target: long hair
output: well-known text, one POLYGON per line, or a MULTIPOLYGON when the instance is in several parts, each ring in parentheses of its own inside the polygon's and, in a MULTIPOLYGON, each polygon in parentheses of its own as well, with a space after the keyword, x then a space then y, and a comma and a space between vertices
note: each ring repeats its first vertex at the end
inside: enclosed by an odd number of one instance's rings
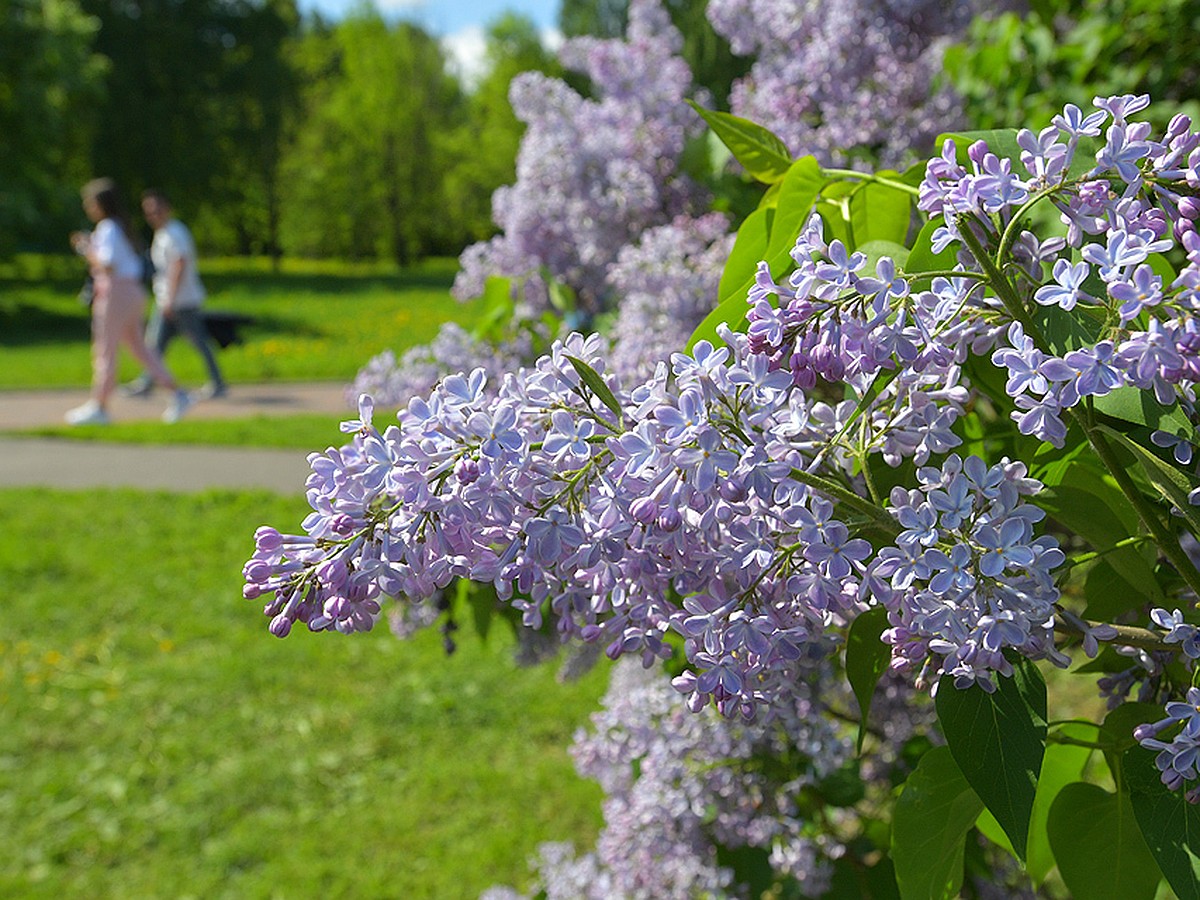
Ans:
POLYGON ((90 181, 82 187, 81 194, 84 199, 94 201, 105 218, 110 218, 116 222, 136 252, 140 253, 144 247, 141 237, 133 227, 116 184, 111 178, 98 178, 90 181))

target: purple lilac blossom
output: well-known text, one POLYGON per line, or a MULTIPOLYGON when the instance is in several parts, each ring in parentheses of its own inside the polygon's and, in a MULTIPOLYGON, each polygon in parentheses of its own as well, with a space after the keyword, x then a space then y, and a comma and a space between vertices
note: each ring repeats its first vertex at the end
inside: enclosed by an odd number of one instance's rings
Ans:
MULTIPOLYGON (((693 711, 711 704, 728 716, 767 717, 804 665, 834 652, 847 624, 866 607, 881 602, 893 618, 890 639, 898 666, 987 686, 1008 670, 1004 650, 1060 661, 1050 639, 1056 591, 1050 574, 1062 556, 1052 538, 1035 536, 1037 485, 1018 464, 944 457, 962 442, 953 429, 974 394, 962 371, 971 356, 989 356, 1007 372, 1021 430, 1061 444, 1070 407, 1120 387, 1138 388, 1194 417, 1194 383, 1200 379, 1200 237, 1179 218, 1178 184, 1200 182, 1200 137, 1179 117, 1160 142, 1128 123, 1118 152, 1101 152, 1080 178, 1069 133, 1062 152, 1051 135, 1038 140, 1039 153, 1064 165, 1029 164, 1057 183, 1021 183, 1014 167, 978 142, 961 162, 950 144, 929 164, 921 192, 922 210, 946 217, 940 241, 996 247, 1025 196, 1042 191, 1068 224, 1067 245, 1093 264, 1108 289, 1135 278, 1139 267, 1180 239, 1188 261, 1155 304, 1124 325, 1054 353, 1036 330, 1034 294, 1062 249, 1046 241, 1008 285, 1024 306, 1015 311, 976 268, 968 245, 959 252, 960 271, 917 284, 881 263, 872 274, 811 217, 793 248, 797 269, 782 285, 760 281, 748 296, 749 334, 719 329, 728 349, 702 342, 644 379, 627 382, 609 369, 602 340, 572 334, 529 368, 491 384, 483 371, 449 377, 380 433, 364 403, 350 445, 313 455, 303 536, 262 531, 246 571, 246 597, 263 597, 276 635, 294 626, 350 632, 371 627, 383 596, 422 601, 460 577, 489 583, 534 627, 550 614, 561 637, 602 646, 610 656, 640 655, 647 665, 670 654, 668 632, 683 640, 687 669, 673 682, 693 711), (892 492, 892 517, 875 515, 873 531, 855 535, 852 520, 872 505, 860 468, 876 453, 888 464, 916 463, 918 486, 892 492), (582 360, 604 379, 613 399, 595 396, 569 359, 582 360), (1117 191, 1131 164, 1130 133, 1144 146, 1136 184, 1117 191)), ((1116 298, 1099 291, 1075 304, 1119 317, 1116 298)), ((1162 667, 1154 655, 1136 650, 1138 662, 1151 675, 1162 667)), ((1112 682, 1114 697, 1133 684, 1112 682)))
POLYGON ((756 58, 749 74, 734 85, 730 100, 733 113, 762 124, 781 137, 795 155, 814 155, 824 164, 841 165, 857 159, 872 159, 886 167, 910 161, 914 150, 929 146, 937 134, 956 126, 959 114, 958 100, 948 88, 934 88, 945 43, 962 36, 974 15, 985 8, 982 3, 959 0, 949 4, 927 0, 836 0, 817 4, 803 0, 710 0, 706 13, 716 32, 729 40, 734 53, 756 58))
MULTIPOLYGON (((694 897, 732 898, 746 896, 745 886, 735 883, 733 871, 718 863, 717 848, 755 847, 767 850, 775 872, 792 877, 806 895, 818 896, 828 888, 832 860, 842 849, 835 843, 818 839, 795 805, 801 791, 852 759, 852 744, 819 710, 807 684, 833 687, 830 675, 817 665, 770 723, 728 723, 711 711, 694 716, 660 673, 627 661, 614 667, 611 685, 589 729, 577 732, 571 752, 580 774, 599 782, 604 791, 604 826, 593 850, 578 855, 566 844, 542 845, 535 860, 538 882, 531 893, 543 891, 547 900, 606 900, 616 896, 633 900, 687 900, 694 897), (784 752, 793 763, 786 776, 754 763, 766 757, 782 758, 784 752)), ((484 897, 521 897, 496 888, 484 897)))
POLYGON ((571 39, 559 51, 564 67, 589 76, 594 96, 586 99, 562 81, 537 73, 525 73, 514 80, 509 94, 516 114, 527 126, 518 154, 516 184, 498 190, 493 197, 493 217, 502 234, 485 243, 473 245, 463 253, 453 293, 462 300, 480 296, 488 276, 503 275, 519 280, 523 314, 537 314, 549 307, 544 272, 573 288, 581 312, 592 316, 608 307, 608 272, 622 247, 635 243, 647 229, 670 222, 675 216, 700 209, 704 198, 695 184, 678 170, 686 139, 703 125, 683 100, 691 88, 691 73, 679 54, 683 41, 659 0, 635 0, 630 4, 627 40, 571 39))
POLYGON ((626 380, 643 380, 652 374, 656 365, 684 344, 701 320, 715 307, 720 276, 734 239, 724 215, 715 213, 698 218, 678 217, 670 223, 646 231, 638 242, 622 248, 606 276, 615 296, 622 298, 608 334, 614 346, 610 360, 613 371, 626 380))

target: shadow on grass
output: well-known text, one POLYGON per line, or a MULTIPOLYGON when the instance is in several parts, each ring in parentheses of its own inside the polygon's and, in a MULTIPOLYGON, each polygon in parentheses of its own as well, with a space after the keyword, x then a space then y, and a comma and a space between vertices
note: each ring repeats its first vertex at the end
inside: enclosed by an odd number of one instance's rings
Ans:
POLYGON ((40 305, 19 302, 14 305, 0 303, 0 346, 18 347, 39 344, 52 344, 87 343, 90 339, 90 320, 85 311, 63 312, 48 309, 40 305))
POLYGON ((282 292, 334 295, 367 291, 392 291, 401 292, 414 289, 449 290, 454 278, 438 272, 409 272, 394 276, 365 276, 314 274, 235 273, 205 275, 205 281, 210 293, 216 295, 224 291, 235 291, 242 295, 277 295, 282 292))

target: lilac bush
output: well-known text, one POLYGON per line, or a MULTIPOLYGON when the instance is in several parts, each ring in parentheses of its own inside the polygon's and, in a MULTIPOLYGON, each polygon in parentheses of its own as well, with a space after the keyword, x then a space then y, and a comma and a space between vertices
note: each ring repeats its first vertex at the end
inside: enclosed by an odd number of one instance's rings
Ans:
MULTIPOLYGON (((578 732, 571 750, 580 774, 598 781, 605 791, 604 828, 594 851, 577 856, 571 848, 555 845, 539 849, 537 889, 548 898, 676 898, 741 896, 734 870, 719 861, 718 847, 757 847, 769 854, 776 871, 790 875, 808 894, 819 895, 828 885, 831 859, 840 855, 841 848, 806 820, 803 794, 852 759, 852 746, 820 712, 820 702, 803 683, 769 724, 759 722, 730 725, 710 710, 693 716, 663 678, 629 660, 614 667, 610 688, 589 730, 578 732), (786 751, 795 754, 795 764, 787 772, 768 772, 754 760, 786 751)), ((815 681, 826 682, 819 665, 810 673, 815 681)))
POLYGON ((487 277, 499 275, 517 279, 527 312, 548 309, 547 277, 568 284, 576 295, 579 311, 592 315, 606 308, 608 270, 621 248, 636 241, 643 231, 700 207, 708 198, 678 170, 685 143, 702 125, 683 101, 691 89, 691 72, 679 55, 683 39, 658 0, 632 0, 626 41, 578 37, 565 43, 559 54, 565 68, 588 76, 594 96, 584 97, 561 80, 529 72, 515 79, 509 94, 515 114, 527 126, 518 154, 516 183, 493 194, 493 217, 502 233, 486 243, 474 245, 463 254, 453 293, 463 300, 481 295, 487 277))
MULTIPOLYGON (((885 668, 934 695, 945 747, 926 752, 896 802, 888 852, 900 887, 915 896, 931 870, 919 851, 932 828, 958 850, 936 875, 961 882, 961 846, 974 822, 929 815, 930 792, 955 791, 933 803, 987 807, 1016 857, 1058 851, 1082 802, 1133 805, 1157 878, 1186 883, 1155 810, 1197 779, 1195 716, 1182 701, 1199 654, 1194 617, 1200 574, 1190 555, 1200 523, 1195 463, 1200 241, 1194 225, 1200 188, 1200 136, 1181 115, 1159 136, 1137 118, 1148 97, 1097 98, 1091 113, 1070 106, 1040 131, 948 137, 919 184, 882 176, 821 172, 801 208, 774 211, 790 250, 780 263, 776 236, 746 222, 730 267, 753 245, 764 255, 745 292, 719 308, 727 323, 699 329, 690 346, 638 379, 612 371, 603 339, 569 334, 529 368, 493 379, 481 368, 447 377, 381 431, 364 396, 347 445, 310 456, 309 514, 298 536, 263 527, 245 569, 247 598, 263 598, 272 633, 369 630, 385 601, 422 605, 461 578, 486 584, 530 626, 656 667, 673 658, 672 687, 691 713, 728 720, 728 741, 757 728, 786 728, 801 684, 818 684, 825 714, 862 723, 885 668), (1092 657, 1110 697, 1168 698, 1167 718, 1142 725, 1123 705, 1081 737, 1048 720, 1042 666, 1067 666, 1076 651, 1092 657), (1033 817, 1036 784, 1058 741, 1093 748, 1109 769, 1124 767, 1116 795, 1086 781, 1060 795, 1041 825, 1033 817), (908 247, 908 205, 894 217, 894 240, 854 241, 856 190, 910 196, 927 222, 908 247), (829 682, 846 680, 860 715, 832 715, 829 682)), ((780 197, 794 198, 814 180, 812 161, 789 161, 780 197)), ((619 878, 601 849, 577 863, 595 878, 619 878)), ((1068 885, 1092 869, 1061 864, 1068 885)), ((806 861, 792 877, 818 872, 806 861)))
POLYGON ((950 87, 936 87, 944 44, 963 35, 975 14, 997 8, 968 0, 946 3, 933 0, 835 0, 818 4, 802 0, 709 0, 707 15, 715 30, 729 41, 734 53, 755 58, 750 73, 734 85, 730 100, 733 112, 769 127, 796 154, 814 154, 825 164, 840 165, 862 158, 890 167, 910 161, 914 150, 930 146, 936 134, 958 125, 958 103, 950 87))

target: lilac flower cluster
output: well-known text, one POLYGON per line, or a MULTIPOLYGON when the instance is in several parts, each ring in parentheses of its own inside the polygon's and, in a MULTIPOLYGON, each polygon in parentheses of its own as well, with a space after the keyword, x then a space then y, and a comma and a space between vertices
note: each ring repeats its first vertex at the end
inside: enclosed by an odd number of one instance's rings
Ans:
POLYGON ((1065 665, 1066 659, 1054 650, 1054 612, 1059 593, 1051 573, 1065 558, 1053 536, 1033 537, 1033 525, 1044 517, 1044 510, 1020 500, 1039 491, 1041 483, 1027 477, 1024 463, 1004 461, 989 468, 980 458, 951 455, 942 468, 925 467, 917 471, 918 490, 893 489, 890 509, 904 528, 892 547, 883 548, 871 566, 868 585, 873 594, 888 610, 892 626, 883 637, 893 648, 893 667, 920 671, 920 679, 928 682, 948 673, 959 688, 975 683, 994 691, 993 672, 1011 675, 1011 666, 1003 654, 1008 648, 1030 658, 1048 657, 1065 665))
POLYGON ((490 341, 475 337, 456 323, 446 323, 430 344, 413 347, 398 358, 392 350, 386 350, 371 358, 357 374, 354 381, 346 390, 347 403, 352 409, 361 395, 368 394, 378 406, 396 408, 405 405, 411 397, 428 395, 439 381, 449 373, 482 367, 492 382, 498 382, 505 372, 514 371, 533 358, 534 337, 528 329, 516 329, 506 340, 490 341))
MULTIPOLYGON (((743 897, 732 871, 718 863, 717 848, 759 847, 769 851, 774 872, 794 878, 806 895, 818 896, 828 887, 829 860, 842 850, 826 836, 818 836, 796 803, 803 790, 850 761, 853 747, 813 702, 812 686, 833 687, 829 673, 816 666, 768 726, 761 722, 731 724, 709 710, 700 715, 690 714, 664 678, 631 662, 617 664, 601 711, 592 715, 592 728, 578 733, 571 751, 581 775, 597 780, 604 790, 604 827, 593 850, 577 857, 567 845, 550 845, 539 850, 537 891, 544 891, 547 900, 633 898, 743 897), (782 775, 754 763, 768 756, 778 758, 785 754, 804 762, 782 775)), ((484 897, 516 897, 520 895, 495 889, 484 897)))
POLYGON ((535 627, 551 611, 563 635, 601 643, 612 657, 638 652, 647 660, 668 656, 667 631, 682 633, 696 670, 677 680, 694 709, 714 700, 724 712, 750 714, 791 679, 789 672, 801 659, 830 650, 825 627, 846 621, 860 608, 858 579, 871 548, 833 515, 833 506, 790 473, 804 458, 790 445, 798 430, 815 438, 833 431, 833 419, 799 396, 787 403, 788 376, 746 361, 727 367, 728 352, 701 345, 693 357, 676 356, 674 380, 663 365, 653 378, 627 393, 608 378, 620 412, 608 408, 580 377, 572 357, 603 373, 602 341, 573 335, 529 371, 508 377, 495 393, 482 370, 445 379, 427 400, 414 399, 396 424, 381 434, 372 426, 372 405, 364 399, 351 445, 309 457, 314 468, 306 486, 313 512, 305 521, 306 537, 284 538, 269 528, 260 533, 256 554, 246 567, 247 597, 267 596, 272 632, 285 635, 297 621, 314 630, 355 631, 370 627, 381 595, 426 599, 459 576, 490 583, 535 627))
POLYGON ((698 207, 703 198, 696 185, 678 171, 686 139, 703 125, 683 101, 691 86, 691 73, 679 54, 683 41, 659 0, 633 0, 626 41, 579 38, 568 41, 559 53, 565 67, 589 76, 594 96, 586 99, 562 81, 537 73, 524 73, 513 82, 510 95, 515 113, 527 126, 518 154, 516 183, 493 194, 493 215, 502 233, 487 243, 474 245, 463 254, 453 293, 463 299, 481 295, 487 276, 502 275, 519 280, 527 313, 547 309, 548 298, 543 272, 573 288, 582 311, 592 315, 605 309, 608 270, 622 247, 636 242, 644 231, 698 207))
POLYGON ((924 0, 837 0, 815 4, 806 0, 709 0, 707 15, 715 30, 729 41, 735 53, 756 58, 749 74, 734 85, 730 102, 735 113, 769 127, 797 155, 815 154, 824 164, 840 165, 864 157, 892 167, 910 158, 914 149, 929 146, 937 134, 957 126, 958 101, 948 88, 935 89, 944 43, 963 35, 974 14, 983 11, 983 3, 961 0, 949 4, 924 0))
POLYGON ((1131 123, 1127 117, 1147 107, 1148 97, 1096 98, 1097 111, 1086 115, 1071 104, 1038 134, 1023 129, 1018 136, 1025 176, 979 141, 968 149, 969 166, 959 164, 951 141, 929 166, 921 191, 921 209, 946 220, 935 241, 935 250, 963 239, 964 226, 979 246, 991 249, 1012 238, 1019 211, 1046 197, 1059 209, 1068 235, 1041 241, 1023 231, 1011 248, 1023 261, 1036 305, 1072 313, 1078 325, 1066 346, 1053 353, 1043 326, 1018 311, 992 361, 1008 371, 1007 391, 1017 407, 1012 416, 1021 431, 1062 447, 1067 432, 1063 414, 1088 398, 1102 397, 1126 385, 1154 393, 1160 403, 1194 412, 1194 386, 1200 373, 1200 327, 1195 316, 1200 307, 1200 239, 1194 227, 1200 207, 1188 193, 1200 184, 1200 138, 1185 115, 1176 116, 1161 139, 1153 139, 1148 123, 1131 123), (1155 261, 1179 241, 1187 253, 1187 264, 1173 280, 1156 273, 1155 261), (1085 139, 1098 142, 1093 166, 1078 158, 1085 139), (1043 266, 1051 266, 1052 281, 1041 284, 1043 266))
MULTIPOLYGON (((1196 767, 1200 759, 1200 688, 1192 687, 1187 692, 1186 702, 1175 701, 1165 704, 1166 718, 1157 722, 1140 726, 1134 732, 1135 737, 1146 748, 1160 751, 1155 762, 1162 773, 1162 781, 1170 790, 1177 790, 1200 777, 1196 767), (1180 731, 1169 741, 1162 741, 1157 737, 1161 732, 1182 724, 1180 731)), ((1195 785, 1187 791, 1186 796, 1190 803, 1200 803, 1200 785, 1195 785)))
POLYGON ((763 264, 748 298, 748 348, 769 370, 790 373, 792 385, 804 392, 820 394, 819 384, 850 385, 857 399, 843 401, 830 411, 843 440, 832 451, 846 467, 853 457, 879 452, 890 465, 912 457, 919 465, 961 443, 952 428, 963 412, 970 391, 961 369, 968 355, 992 344, 996 331, 983 314, 991 309, 975 281, 965 277, 935 277, 928 289, 913 293, 909 281, 898 276, 894 261, 884 256, 873 273, 867 272, 865 253, 849 254, 838 239, 826 244, 821 219, 815 214, 801 233, 791 254, 798 265, 784 286, 776 284, 763 264), (873 385, 884 384, 873 400, 868 398, 873 385))
POLYGON ((248 597, 264 597, 273 632, 283 635, 299 622, 314 630, 357 631, 371 626, 383 596, 421 603, 460 577, 489 583, 534 627, 551 618, 562 637, 604 647, 610 657, 639 654, 647 664, 670 654, 670 634, 683 641, 688 667, 673 683, 694 712, 712 703, 724 714, 751 718, 788 694, 802 668, 835 650, 844 626, 872 602, 889 609, 896 665, 987 687, 1008 670, 1004 650, 1057 660, 1050 637, 1056 592, 1050 573, 1063 557, 1052 539, 1033 535, 1042 512, 1024 500, 1038 489, 1020 464, 957 459, 930 464, 962 443, 953 429, 974 396, 962 370, 969 357, 987 354, 1006 368, 1019 414, 1041 410, 1029 432, 1052 438, 1057 408, 1099 394, 1111 375, 1191 411, 1196 356, 1194 308, 1200 269, 1196 232, 1180 224, 1187 186, 1199 185, 1197 137, 1178 119, 1157 143, 1126 119, 1137 98, 1109 98, 1089 117, 1069 107, 1049 130, 1019 137, 1025 171, 977 144, 962 165, 950 150, 931 162, 920 194, 924 210, 944 217, 937 244, 963 244, 955 271, 910 277, 885 257, 869 271, 865 255, 826 238, 820 217, 810 218, 793 247, 794 271, 781 286, 763 266, 748 298, 748 333, 721 332, 728 349, 701 342, 643 380, 626 382, 609 369, 601 339, 568 336, 532 366, 494 384, 481 369, 448 377, 380 433, 364 401, 349 445, 313 456, 303 537, 263 530, 246 571, 248 597), (1160 299, 1123 321, 1120 284, 1138 286, 1137 269, 1169 234, 1179 234, 1191 258, 1160 299), (1075 231, 1065 239, 1097 273, 1101 289, 1056 265, 1065 246, 1019 233, 1025 203, 1054 202, 1075 231), (1092 309, 1106 317, 1100 332, 1064 353, 1053 354, 1040 325, 1068 304, 1092 309), (875 455, 895 466, 907 459, 922 467, 915 488, 895 491, 886 512, 870 478, 875 455), (1082 175, 1074 157, 1087 133, 1112 118, 1105 140, 1082 175), (1130 343, 1144 347, 1139 365, 1123 364, 1130 343), (1059 290, 1042 280, 1049 265, 1059 290))
POLYGON ((725 215, 714 213, 698 218, 680 216, 668 224, 648 230, 637 243, 622 248, 608 273, 608 282, 620 302, 608 334, 614 348, 609 362, 613 371, 628 383, 644 380, 653 374, 655 366, 685 344, 698 324, 716 305, 717 286, 734 238, 725 215))

